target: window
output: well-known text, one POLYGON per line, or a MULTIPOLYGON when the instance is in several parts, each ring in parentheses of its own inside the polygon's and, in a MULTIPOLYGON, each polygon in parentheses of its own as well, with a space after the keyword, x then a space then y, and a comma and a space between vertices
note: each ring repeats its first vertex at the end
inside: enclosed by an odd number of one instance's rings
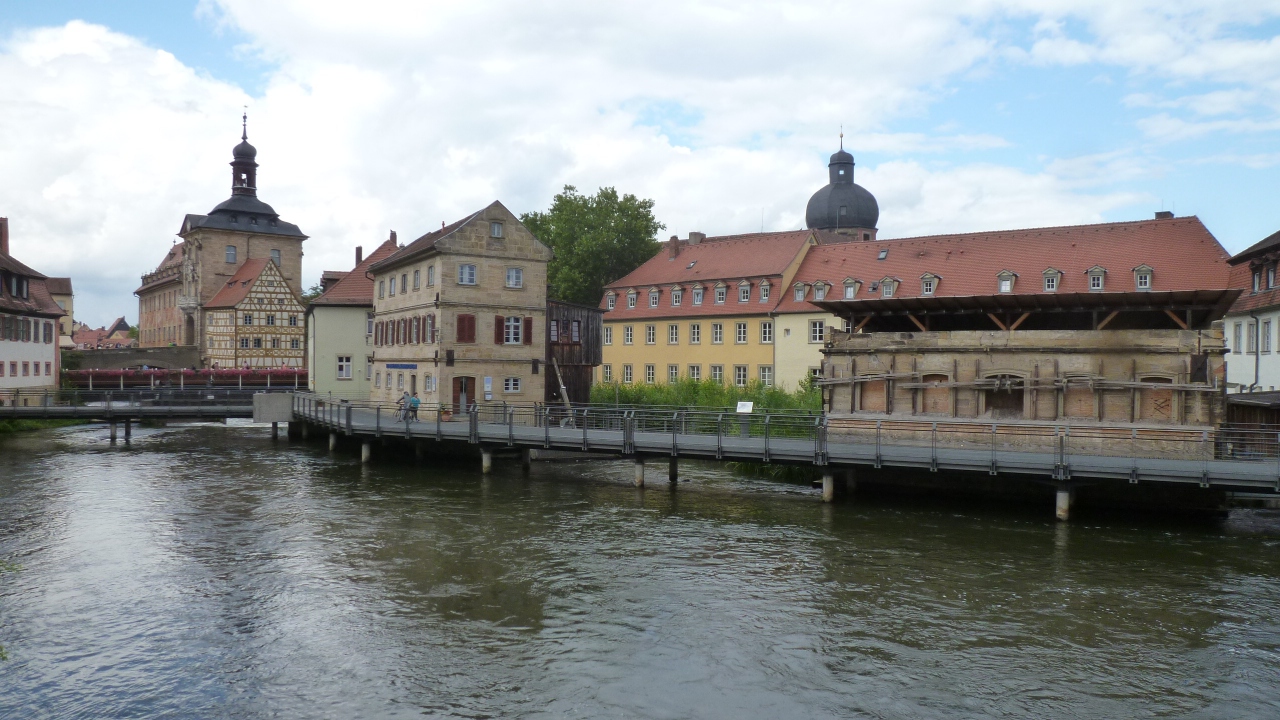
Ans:
POLYGON ((272 337, 270 344, 271 348, 275 349, 279 349, 280 345, 280 339, 277 337, 272 337))
MULTIPOLYGON (((473 264, 460 264, 458 267, 458 284, 463 285, 476 285, 476 266, 473 264)), ((394 285, 393 290, 394 293, 394 285)))
POLYGON ((522 331, 523 325, 523 317, 506 317, 504 320, 504 332, 503 336, 504 344, 521 344, 523 341, 522 331))
POLYGON ((710 365, 710 379, 715 382, 723 382, 724 374, 723 365, 710 365))
POLYGON ((651 291, 649 294, 649 308, 657 308, 659 301, 659 291, 651 291))
POLYGON ((298 317, 295 315, 290 315, 288 319, 288 325, 295 328, 298 324, 298 317))
POLYGON ((278 249, 272 249, 270 252, 271 261, 278 267, 282 266, 281 265, 281 251, 278 249))
POLYGON ((1261 340, 1261 353, 1271 353, 1271 336, 1272 322, 1269 320, 1264 320, 1261 325, 1260 342, 1261 340))
POLYGON ((735 325, 735 344, 744 344, 748 341, 747 332, 747 322, 737 322, 735 325))
POLYGON ((1044 290, 1047 292, 1052 292, 1056 291, 1058 283, 1058 276, 1054 274, 1044 275, 1044 290))
POLYGON ((352 360, 351 356, 337 356, 337 379, 352 379, 352 360))
POLYGON ((409 291, 408 280, 408 273, 401 274, 400 290, 401 294, 405 294, 409 291))
POLYGON ((821 343, 825 341, 825 322, 822 320, 811 320, 809 323, 809 342, 814 343, 821 343))
POLYGON ((1276 266, 1272 266, 1267 269, 1267 287, 1271 288, 1275 287, 1276 283, 1276 266))
POLYGON ((727 294, 727 288, 723 286, 715 288, 715 304, 721 304, 725 303, 727 294))
POLYGON ((654 364, 645 364, 645 382, 648 384, 654 384, 656 380, 656 370, 654 364))
POLYGON ((509 288, 516 289, 523 288, 523 270, 520 268, 508 268, 506 272, 506 287, 509 288))
POLYGON ((761 343, 767 344, 773 342, 773 325, 771 321, 765 321, 761 323, 761 343))
POLYGON ((877 258, 878 262, 886 259, 889 251, 888 248, 882 248, 879 252, 877 258))
POLYGON ((668 383, 676 383, 679 379, 679 366, 675 364, 668 364, 668 383))
POLYGON ((652 324, 647 324, 645 327, 645 344, 652 345, 656 343, 656 326, 652 324))
POLYGON ((397 280, 394 276, 389 279, 389 295, 393 297, 396 296, 397 280))
POLYGON ((740 285, 739 288, 739 302, 742 303, 748 302, 750 298, 750 285, 740 285))
POLYGON ((22 376, 30 376, 30 363, 25 360, 22 364, 22 376))
POLYGON ((677 345, 679 341, 679 324, 669 324, 668 329, 668 344, 677 345))
POLYGON ((763 283, 760 287, 760 302, 766 302, 769 300, 771 287, 768 283, 763 283))
POLYGON ((379 373, 374 376, 374 383, 375 387, 380 388, 381 386, 381 374, 379 373))
MULTIPOLYGON (((1140 273, 1136 275, 1136 286, 1138 290, 1149 290, 1151 286, 1151 275, 1148 273, 1140 273)), ((1274 276, 1274 268, 1270 271, 1274 276)))
POLYGON ((427 286, 433 286, 435 283, 435 266, 427 266, 427 278, 426 282, 427 286))
POLYGON ((1257 351, 1256 340, 1256 332, 1257 326, 1255 322, 1251 321, 1247 323, 1246 330, 1247 334, 1246 341, 1246 352, 1250 354, 1255 354, 1257 351))
POLYGON ((227 245, 225 248, 225 263, 233 264, 237 262, 237 249, 235 245, 227 245))
POLYGON ((852 283, 846 283, 844 287, 844 299, 852 299, 855 297, 857 288, 856 284, 852 283))
POLYGON ((436 380, 431 373, 424 373, 423 378, 423 390, 426 392, 432 392, 436 391, 436 380))
POLYGON ((632 365, 628 364, 623 364, 623 373, 622 382, 628 384, 633 382, 633 370, 632 365))
POLYGON ((637 294, 633 291, 627 294, 627 305, 628 309, 632 309, 636 307, 636 299, 637 294))
POLYGON ((490 222, 490 237, 495 238, 503 238, 503 224, 500 222, 490 222))
POLYGON ((253 316, 251 313, 243 315, 243 324, 247 326, 253 325, 253 316))
POLYGON ((476 321, 474 315, 466 314, 459 314, 456 320, 456 341, 460 343, 474 343, 476 335, 476 321))
POLYGON ((1013 282, 1012 278, 999 278, 999 292, 1004 293, 1010 293, 1012 290, 1013 282))
POLYGON ((249 338, 243 336, 240 340, 240 348, 245 349, 250 348, 250 343, 249 338))
POLYGON ((882 297, 887 298, 893 297, 894 291, 894 281, 890 280, 882 281, 881 288, 882 297))
POLYGON ((602 368, 602 381, 607 383, 612 381, 612 366, 609 364, 605 364, 601 366, 602 368))
POLYGON ((397 373, 397 389, 403 390, 404 386, 404 374, 404 372, 397 373))
POLYGON ((1242 323, 1237 322, 1234 324, 1233 341, 1231 348, 1232 352, 1239 355, 1242 351, 1242 323))
POLYGON ((269 313, 266 317, 266 325, 271 326, 275 326, 275 315, 269 313))
POLYGON ((934 286, 935 280, 932 278, 927 278, 922 281, 922 295, 933 295, 934 291, 934 286))
POLYGON ((678 288, 671 291, 671 305, 674 307, 678 307, 682 304, 683 290, 678 288))
POLYGON ((1259 291, 1261 284, 1261 270, 1255 270, 1252 275, 1252 292, 1256 293, 1259 291))
POLYGON ((692 323, 689 327, 689 344, 700 344, 700 323, 692 323))
POLYGON ((773 382, 773 368, 770 366, 763 366, 759 366, 759 381, 765 386, 772 386, 773 382))
POLYGON ((371 312, 366 314, 366 335, 372 335, 374 331, 374 313, 371 312))
POLYGON ((703 299, 703 288, 697 287, 692 290, 693 296, 693 305, 698 306, 702 305, 703 299))
POLYGON ((381 299, 385 297, 385 281, 379 281, 378 286, 378 298, 381 299))
POLYGON ((629 325, 624 327, 624 345, 633 345, 633 327, 629 325))
POLYGON ((253 349, 260 349, 263 347, 262 338, 260 337, 254 337, 253 340, 253 349))
POLYGON ((612 294, 608 294, 606 299, 607 309, 612 311, 616 305, 616 295, 612 294))
POLYGON ((712 344, 719 344, 723 343, 723 323, 712 323, 712 344))
POLYGON ((413 272, 413 290, 418 291, 421 286, 421 273, 420 269, 415 269, 413 272))
POLYGON ((574 343, 579 343, 581 340, 581 321, 575 320, 570 323, 570 340, 574 343))
POLYGON ((794 289, 794 299, 796 302, 800 302, 804 301, 805 297, 805 287, 802 285, 797 285, 794 289))
POLYGON ((373 376, 373 357, 369 356, 371 357, 366 357, 366 381, 372 380, 373 376))
POLYGON ((386 378, 386 387, 389 391, 392 387, 392 375, 390 371, 385 372, 386 378))
POLYGON ((504 392, 510 393, 521 392, 521 378, 515 377, 504 378, 503 388, 504 392))
POLYGON ((1104 287, 1104 275, 1100 273, 1091 274, 1089 278, 1089 286, 1090 290, 1102 290, 1104 287))
POLYGON ((744 365, 734 365, 734 384, 739 387, 745 387, 748 380, 748 366, 744 365))
POLYGON ((603 326, 603 345, 612 345, 612 338, 613 334, 612 330, 612 326, 603 326))

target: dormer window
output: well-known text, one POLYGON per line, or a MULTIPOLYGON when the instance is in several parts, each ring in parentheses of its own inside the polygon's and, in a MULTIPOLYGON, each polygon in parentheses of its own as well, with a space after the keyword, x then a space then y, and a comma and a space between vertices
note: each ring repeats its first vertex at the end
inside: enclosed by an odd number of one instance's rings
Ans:
POLYGON ((1267 289, 1274 288, 1276 284, 1276 266, 1273 265, 1268 268, 1267 273, 1267 289))
POLYGON ((673 288, 671 291, 671 303, 672 307, 678 307, 682 304, 683 292, 682 288, 673 288))
POLYGON ((627 295, 627 305, 628 309, 633 309, 636 307, 637 295, 636 291, 630 291, 627 295))
POLYGON ((797 302, 803 302, 805 299, 805 286, 802 284, 797 284, 794 289, 794 300, 797 302))
POLYGON ((814 302, 825 300, 826 286, 824 283, 819 282, 814 284, 814 302))
POLYGON ((715 304, 725 304, 727 297, 727 287, 723 285, 720 285, 715 288, 715 304))
POLYGON ((881 293, 883 298, 890 298, 894 296, 894 291, 895 281, 889 278, 887 278, 881 281, 881 293))
MULTIPOLYGON (((1149 266, 1144 264, 1134 268, 1135 289, 1139 291, 1148 291, 1152 289, 1153 269, 1149 266)), ((1274 267, 1270 270, 1274 274, 1274 267)))
POLYGON ((1260 290, 1261 286, 1261 282, 1262 276, 1260 269, 1254 271, 1252 275, 1252 292, 1256 293, 1260 290))
POLYGON ((649 294, 649 308, 657 308, 658 306, 660 293, 656 290, 651 290, 649 294))
POLYGON ((936 288, 937 287, 938 277, 927 273, 921 277, 921 294, 924 296, 933 296, 936 288))
POLYGON ((744 303, 749 301, 750 297, 751 288, 749 283, 744 283, 739 286, 739 302, 744 303))
POLYGON ((1004 270, 997 274, 998 290, 1001 293, 1012 293, 1014 288, 1016 278, 1016 274, 1008 270, 1004 270))
POLYGON ((760 288, 760 302, 766 302, 769 300, 771 287, 767 281, 761 283, 760 288))
POLYGON ((702 305, 704 290, 702 287, 695 287, 692 292, 692 299, 693 305, 698 306, 702 305))
POLYGON ((615 309, 617 296, 613 293, 609 293, 606 299, 607 309, 611 310, 615 309))
POLYGON ((1104 290, 1106 270, 1100 266, 1094 266, 1087 271, 1089 286, 1089 291, 1100 291, 1104 290))
POLYGON ((844 299, 848 300, 856 297, 859 283, 851 278, 847 278, 844 282, 844 299))
POLYGON ((1054 268, 1048 268, 1043 273, 1043 288, 1045 292, 1056 292, 1060 285, 1062 273, 1054 268))

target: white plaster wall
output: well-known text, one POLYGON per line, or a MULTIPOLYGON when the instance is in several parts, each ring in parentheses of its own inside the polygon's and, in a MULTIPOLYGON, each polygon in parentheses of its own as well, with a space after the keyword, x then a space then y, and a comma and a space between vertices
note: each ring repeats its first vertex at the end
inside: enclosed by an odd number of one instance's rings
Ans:
POLYGON ((4 362, 4 376, 0 378, 0 390, 38 388, 36 389, 55 388, 58 384, 59 369, 56 354, 56 344, 39 342, 19 342, 0 340, 0 362, 4 362), (22 362, 40 363, 40 375, 22 376, 22 362), (16 377, 11 372, 11 364, 15 360, 18 364, 18 373, 16 377), (49 363, 53 376, 45 375, 45 363, 49 363))
POLYGON ((1255 320, 1247 314, 1233 314, 1224 318, 1224 332, 1227 346, 1231 351, 1226 355, 1228 392, 1247 392, 1250 385, 1255 384, 1255 361, 1257 365, 1257 386, 1254 391, 1280 390, 1280 307, 1254 313, 1261 328, 1265 326, 1265 321, 1270 321, 1271 342, 1269 352, 1260 352, 1266 345, 1260 337, 1256 354, 1248 351, 1248 327, 1255 320), (1240 325, 1240 341, 1237 347, 1235 328, 1240 325))

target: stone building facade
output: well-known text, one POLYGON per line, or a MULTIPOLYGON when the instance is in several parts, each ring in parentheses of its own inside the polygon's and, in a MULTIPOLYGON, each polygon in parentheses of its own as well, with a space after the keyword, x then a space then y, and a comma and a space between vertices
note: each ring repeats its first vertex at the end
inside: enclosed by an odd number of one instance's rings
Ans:
POLYGON ((483 210, 423 236, 369 267, 375 283, 372 400, 394 401, 406 392, 415 393, 429 406, 439 403, 460 409, 470 403, 534 403, 544 399, 546 374, 543 366, 546 311, 546 269, 552 253, 501 203, 495 202, 483 210))
POLYGON ((245 263, 203 307, 205 346, 201 352, 211 366, 222 368, 300 368, 304 366, 305 338, 304 308, 295 292, 273 261, 267 258, 254 258, 245 263))
MULTIPOLYGON (((177 235, 183 240, 169 251, 156 270, 143 276, 141 285, 135 292, 139 299, 139 338, 141 346, 193 345, 208 349, 206 305, 249 260, 264 259, 274 263, 283 282, 297 295, 301 294, 302 245, 306 238, 296 225, 283 221, 271 206, 257 199, 257 149, 248 143, 246 131, 240 144, 233 149, 231 197, 205 215, 187 214, 177 235)), ((206 367, 213 362, 213 358, 204 352, 201 359, 206 367)))

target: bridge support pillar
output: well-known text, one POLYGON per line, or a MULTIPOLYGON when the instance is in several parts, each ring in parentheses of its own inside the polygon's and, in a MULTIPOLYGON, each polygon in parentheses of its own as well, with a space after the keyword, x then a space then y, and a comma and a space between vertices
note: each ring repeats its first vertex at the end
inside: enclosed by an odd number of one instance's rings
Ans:
POLYGON ((678 483, 678 459, 675 455, 669 458, 668 476, 669 482, 673 484, 678 483))
POLYGON ((425 452, 423 442, 417 439, 414 443, 414 451, 416 460, 421 461, 424 457, 425 452))
POLYGON ((1075 492, 1074 488, 1064 485, 1058 487, 1056 494, 1056 516, 1058 520, 1063 521, 1069 520, 1071 509, 1074 502, 1075 492))
POLYGON ((309 438, 309 431, 310 423, 305 421, 300 423, 300 434, 301 438, 305 443, 309 438))
POLYGON ((337 433, 330 432, 329 437, 329 450, 332 452, 336 450, 338 442, 338 437, 337 433))
POLYGON ((530 474, 533 455, 533 450, 525 448, 520 451, 521 465, 522 473, 526 475, 530 474))
POLYGON ((492 450, 487 448, 481 448, 481 456, 482 474, 489 474, 492 469, 492 461, 493 457, 492 450))
POLYGON ((635 473, 634 478, 634 484, 636 488, 644 488, 644 458, 637 456, 634 460, 634 469, 635 473))
POLYGON ((371 443, 366 439, 361 446, 361 463, 367 463, 371 460, 372 450, 371 443))
POLYGON ((110 424, 110 443, 115 443, 118 438, 117 424, 113 420, 110 424))
POLYGON ((834 473, 830 470, 824 470, 822 481, 822 501, 825 503, 830 503, 834 501, 835 497, 835 478, 834 473))
POLYGON ((124 439, 126 443, 131 442, 131 433, 132 423, 131 419, 126 418, 124 422, 124 439))
POLYGON ((279 439, 279 426, 278 422, 272 422, 272 440, 274 441, 279 439))
POLYGON ((848 497, 852 497, 856 490, 856 484, 857 472, 855 468, 849 468, 844 475, 844 481, 843 494, 848 497))

